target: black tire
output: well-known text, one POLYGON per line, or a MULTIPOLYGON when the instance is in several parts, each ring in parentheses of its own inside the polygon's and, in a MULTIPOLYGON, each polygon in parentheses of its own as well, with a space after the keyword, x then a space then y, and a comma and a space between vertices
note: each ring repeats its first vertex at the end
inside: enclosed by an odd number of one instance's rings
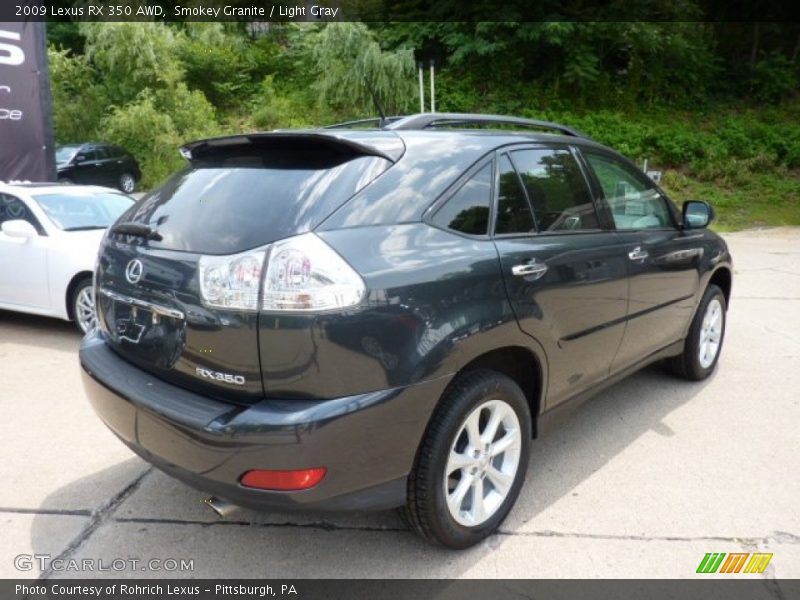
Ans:
POLYGON ((474 545, 494 533, 513 506, 523 485, 529 460, 531 437, 531 417, 527 399, 518 385, 507 376, 491 370, 478 370, 460 376, 450 384, 433 415, 420 446, 408 482, 406 506, 401 509, 401 515, 411 528, 433 543, 456 549, 462 549, 474 545), (481 404, 489 400, 502 400, 512 408, 520 425, 521 445, 517 470, 507 495, 491 517, 480 525, 469 527, 456 522, 446 504, 444 478, 448 455, 467 417, 481 404))
POLYGON ((72 294, 70 298, 70 314, 76 327, 82 335, 83 334, 87 333, 88 329, 84 329, 80 315, 81 308, 78 303, 83 291, 91 288, 93 284, 92 278, 86 277, 77 283, 72 291, 72 294))
POLYGON ((127 172, 120 175, 118 182, 118 188, 122 191, 126 193, 134 193, 136 186, 136 179, 134 175, 127 172))
POLYGON ((692 381, 699 381, 708 377, 714 370, 718 362, 722 350, 725 334, 727 318, 727 308, 724 293, 717 285, 710 284, 706 290, 698 306, 684 343, 683 353, 667 360, 668 369, 679 377, 692 381), (700 363, 699 349, 704 319, 710 303, 715 300, 721 304, 722 329, 718 348, 712 362, 707 367, 700 363))

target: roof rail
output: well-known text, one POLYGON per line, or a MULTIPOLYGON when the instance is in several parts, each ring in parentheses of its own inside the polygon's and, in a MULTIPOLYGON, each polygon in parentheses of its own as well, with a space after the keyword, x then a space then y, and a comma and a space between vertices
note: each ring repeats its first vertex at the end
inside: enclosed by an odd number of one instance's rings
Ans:
POLYGON ((419 130, 437 126, 480 124, 500 124, 531 128, 547 129, 554 130, 564 135, 589 139, 586 135, 577 130, 562 124, 546 121, 509 116, 462 113, 421 113, 393 120, 384 128, 394 130, 419 130))
POLYGON ((359 125, 376 124, 379 128, 405 118, 404 116, 390 116, 385 118, 378 117, 354 120, 328 125, 322 127, 322 129, 331 129, 348 128, 359 125))

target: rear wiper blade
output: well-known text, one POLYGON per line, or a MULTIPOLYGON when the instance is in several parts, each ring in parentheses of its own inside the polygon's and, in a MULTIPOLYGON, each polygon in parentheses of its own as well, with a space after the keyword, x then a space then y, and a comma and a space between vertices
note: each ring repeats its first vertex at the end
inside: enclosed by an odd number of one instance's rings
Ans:
POLYGON ((161 242, 162 237, 156 230, 145 224, 133 222, 123 222, 115 225, 111 228, 110 233, 115 233, 134 236, 161 242))
POLYGON ((84 225, 86 226, 82 226, 68 227, 63 230, 65 231, 85 231, 90 230, 105 229, 108 225, 84 225))

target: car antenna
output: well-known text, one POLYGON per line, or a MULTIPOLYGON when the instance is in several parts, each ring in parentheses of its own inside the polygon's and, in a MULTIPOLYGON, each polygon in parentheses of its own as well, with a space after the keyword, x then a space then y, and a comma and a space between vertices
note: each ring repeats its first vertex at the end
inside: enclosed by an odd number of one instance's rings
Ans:
POLYGON ((386 116, 382 107, 379 101, 376 93, 374 89, 366 75, 362 75, 365 83, 371 95, 374 104, 380 116, 379 126, 382 128, 386 126, 387 122, 386 116))

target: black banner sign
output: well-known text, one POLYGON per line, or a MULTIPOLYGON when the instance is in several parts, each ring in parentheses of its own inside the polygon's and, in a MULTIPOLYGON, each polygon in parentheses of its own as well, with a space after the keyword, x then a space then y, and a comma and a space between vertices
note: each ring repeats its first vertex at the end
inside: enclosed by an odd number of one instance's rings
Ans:
POLYGON ((55 179, 54 146, 48 60, 45 39, 45 25, 40 22, 0 22, 0 180, 50 181, 55 179))

